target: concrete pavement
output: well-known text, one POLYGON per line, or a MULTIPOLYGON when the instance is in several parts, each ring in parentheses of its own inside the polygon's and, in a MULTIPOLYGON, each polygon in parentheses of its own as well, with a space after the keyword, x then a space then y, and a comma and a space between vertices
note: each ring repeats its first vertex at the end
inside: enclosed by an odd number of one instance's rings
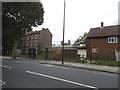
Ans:
MULTIPOLYGON (((114 73, 120 74, 120 70, 119 67, 109 66, 96 65, 92 64, 86 64, 78 63, 68 62, 64 62, 63 66, 61 61, 46 60, 36 60, 25 58, 18 58, 17 60, 23 61, 27 61, 32 62, 44 64, 60 65, 61 66, 70 67, 84 69, 91 70, 100 71, 114 73)), ((10 57, 1 57, 5 59, 10 59, 10 57)))
POLYGON ((91 70, 100 71, 114 73, 118 73, 116 74, 120 73, 119 67, 107 66, 98 65, 90 64, 84 64, 78 63, 68 62, 64 62, 64 64, 62 65, 61 62, 62 61, 54 61, 44 60, 39 62, 42 64, 49 64, 56 65, 60 65, 69 67, 77 68, 91 70))

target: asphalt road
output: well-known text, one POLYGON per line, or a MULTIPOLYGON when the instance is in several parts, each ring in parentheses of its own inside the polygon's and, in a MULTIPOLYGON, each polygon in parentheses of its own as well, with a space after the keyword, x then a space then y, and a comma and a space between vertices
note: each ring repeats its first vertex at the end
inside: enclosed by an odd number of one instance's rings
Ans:
POLYGON ((0 65, 1 68, 2 66, 2 80, 1 80, 3 83, 2 88, 92 88, 96 89, 101 88, 118 88, 118 74, 104 72, 88 70, 74 68, 59 66, 44 64, 35 63, 31 62, 22 61, 2 60, 2 65, 0 65))

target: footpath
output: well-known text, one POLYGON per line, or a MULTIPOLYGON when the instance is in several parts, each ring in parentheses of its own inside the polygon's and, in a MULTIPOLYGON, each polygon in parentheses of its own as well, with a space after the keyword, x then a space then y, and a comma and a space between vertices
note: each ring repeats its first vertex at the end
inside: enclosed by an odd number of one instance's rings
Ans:
MULTIPOLYGON (((99 71, 113 73, 120 74, 120 67, 108 66, 97 65, 91 64, 86 64, 71 62, 64 62, 64 63, 63 65, 61 61, 49 60, 37 60, 25 58, 20 58, 20 57, 15 60, 20 61, 25 61, 37 63, 44 64, 58 65, 61 66, 69 67, 82 69, 91 70, 99 71)), ((10 57, 0 57, 1 58, 5 59, 10 60, 10 57)))

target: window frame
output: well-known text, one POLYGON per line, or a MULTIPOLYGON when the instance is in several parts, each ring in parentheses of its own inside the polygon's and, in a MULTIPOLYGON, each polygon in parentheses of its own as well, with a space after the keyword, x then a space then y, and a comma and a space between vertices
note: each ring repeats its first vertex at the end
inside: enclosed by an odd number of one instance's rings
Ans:
POLYGON ((116 36, 110 36, 112 37, 108 37, 108 43, 118 43, 118 37, 116 36))
POLYGON ((92 48, 92 53, 98 53, 98 48, 92 48))
POLYGON ((35 39, 39 39, 39 34, 35 34, 35 39))

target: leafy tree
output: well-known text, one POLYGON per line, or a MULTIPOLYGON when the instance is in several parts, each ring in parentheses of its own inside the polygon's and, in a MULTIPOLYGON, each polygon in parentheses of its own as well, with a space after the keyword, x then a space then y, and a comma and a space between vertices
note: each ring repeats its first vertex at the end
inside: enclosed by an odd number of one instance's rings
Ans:
POLYGON ((77 38, 77 39, 74 43, 74 47, 86 47, 87 39, 87 37, 88 33, 86 31, 83 36, 79 36, 79 38, 77 38))
POLYGON ((19 42, 22 37, 25 33, 30 31, 32 30, 31 28, 32 26, 37 27, 37 26, 42 24, 43 22, 43 18, 44 12, 43 7, 41 2, 3 2, 2 5, 2 22, 3 20, 2 25, 3 28, 2 32, 3 36, 2 38, 3 44, 3 48, 5 48, 5 46, 9 46, 6 44, 11 44, 9 45, 13 46, 13 50, 11 58, 13 59, 16 58, 15 52, 17 48, 19 42))

